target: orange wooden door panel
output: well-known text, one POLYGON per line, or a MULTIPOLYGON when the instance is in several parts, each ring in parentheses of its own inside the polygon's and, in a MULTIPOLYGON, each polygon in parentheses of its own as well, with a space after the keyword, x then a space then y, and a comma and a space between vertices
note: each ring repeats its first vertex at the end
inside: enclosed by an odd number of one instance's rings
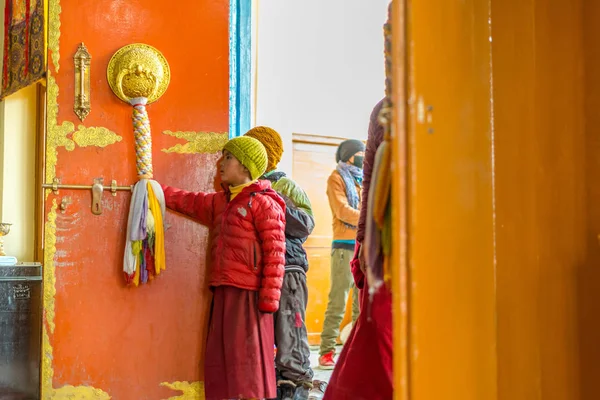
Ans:
POLYGON ((410 391, 412 400, 427 400, 431 399, 492 400, 496 398, 495 285, 492 152, 491 95, 491 51, 489 17, 489 1, 475 0, 456 1, 436 0, 427 2, 409 1, 407 9, 409 56, 408 62, 409 158, 410 195, 409 200, 410 312, 410 391))
MULTIPOLYGON (((228 131, 228 0, 183 0, 172 2, 153 0, 50 0, 49 48, 47 181, 57 176, 63 183, 90 185, 94 178, 103 177, 106 185, 114 178, 121 186, 136 182, 135 156, 130 106, 120 101, 111 91, 106 80, 106 68, 112 53, 126 44, 141 42, 154 46, 164 54, 171 67, 171 83, 164 97, 148 107, 153 136, 154 174, 159 182, 193 190, 214 190, 216 153, 188 154, 168 153, 163 150, 186 142, 164 134, 163 131, 224 132, 228 131), (92 55, 91 80, 91 113, 82 124, 73 113, 74 91, 74 71, 72 57, 80 42, 84 42, 92 55), (81 138, 91 134, 90 127, 106 128, 123 139, 105 146, 85 145, 81 138), (67 127, 72 122, 76 131, 84 129, 79 139, 67 127), (57 162, 51 161, 56 148, 57 162)), ((47 287, 45 329, 48 335, 44 357, 51 357, 51 370, 45 365, 44 386, 46 395, 67 385, 96 387, 116 399, 164 399, 178 394, 160 384, 178 381, 202 381, 202 357, 210 297, 206 286, 206 265, 207 229, 169 212, 166 220, 167 270, 151 283, 138 288, 124 286, 122 263, 130 193, 120 192, 114 197, 105 191, 102 202, 105 211, 99 216, 91 214, 91 192, 62 190, 58 195, 49 192, 46 203, 46 283, 47 287), (71 198, 64 213, 55 207, 66 197, 71 198)))
MULTIPOLYGON (((396 194, 396 207, 406 193, 407 221, 395 220, 396 226, 408 225, 408 250, 396 253, 397 259, 407 254, 409 270, 397 278, 394 311, 396 329, 395 348, 397 399, 468 399, 596 399, 598 391, 598 317, 598 235, 600 224, 596 205, 600 197, 597 182, 600 175, 598 122, 599 53, 597 43, 600 9, 594 1, 557 2, 550 0, 396 2, 396 9, 407 12, 395 14, 395 50, 405 40, 408 58, 395 57, 396 78, 407 78, 407 101, 402 90, 397 92, 395 115, 408 118, 406 143, 397 142, 405 137, 404 126, 397 121, 396 177, 408 181, 408 190, 396 194)), ((404 239, 397 236, 394 243, 402 244, 404 239)))
MULTIPOLYGON (((598 331, 597 319, 593 315, 598 303, 598 275, 596 262, 587 263, 598 256, 585 247, 596 242, 596 234, 591 232, 586 244, 586 223, 595 219, 586 211, 585 200, 586 168, 585 153, 587 128, 594 133, 598 102, 594 100, 586 106, 594 107, 592 113, 585 115, 584 94, 594 95, 599 87, 592 81, 583 81, 584 57, 597 50, 597 40, 591 39, 592 47, 584 46, 584 38, 596 38, 599 9, 595 2, 583 13, 584 2, 578 0, 569 2, 511 0, 492 3, 495 147, 496 181, 498 369, 499 400, 558 399, 595 399, 598 395, 598 352, 595 343, 598 331), (587 33, 582 29, 584 16, 595 22, 586 25, 587 33)), ((594 193, 598 175, 591 173, 588 194, 594 193)), ((585 74, 595 75, 597 64, 592 64, 585 74)), ((595 140, 592 134, 587 145, 596 150, 595 140)))
MULTIPOLYGON (((584 86, 585 134, 585 156, 579 159, 585 159, 585 168, 586 212, 583 224, 587 229, 585 241, 582 250, 586 261, 577 274, 576 287, 577 301, 577 326, 578 342, 572 344, 577 348, 583 350, 574 358, 578 359, 578 373, 580 398, 586 400, 594 399, 600 391, 600 383, 597 378, 600 374, 600 349, 595 342, 600 335, 600 321, 597 317, 600 313, 600 271, 598 267, 600 263, 600 204, 600 151, 600 115, 598 111, 600 104, 600 48, 597 42, 600 32, 600 3, 592 0, 583 0, 580 13, 584 28, 583 32, 576 30, 572 33, 580 32, 583 37, 585 63, 584 86)), ((569 179, 564 174, 562 179, 569 179)))

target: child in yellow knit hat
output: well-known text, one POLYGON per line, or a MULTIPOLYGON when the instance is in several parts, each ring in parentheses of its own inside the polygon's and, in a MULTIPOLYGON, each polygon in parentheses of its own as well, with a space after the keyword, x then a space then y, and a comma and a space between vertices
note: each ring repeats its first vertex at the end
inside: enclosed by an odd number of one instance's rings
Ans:
POLYGON ((276 377, 272 350, 274 345, 274 323, 273 314, 278 310, 284 272, 285 250, 285 203, 272 188, 269 181, 257 179, 266 171, 268 160, 266 150, 258 140, 248 137, 241 137, 230 140, 225 146, 219 170, 225 190, 215 193, 189 192, 163 185, 167 207, 190 217, 212 230, 210 287, 213 292, 213 297, 205 357, 205 395, 207 400, 240 399, 268 399, 276 397, 276 377))
POLYGON ((308 269, 307 255, 303 245, 314 228, 314 220, 310 200, 298 184, 277 169, 283 153, 283 147, 280 135, 272 128, 261 126, 249 130, 244 136, 257 139, 264 145, 268 158, 268 165, 263 178, 271 181, 272 187, 286 201, 286 225, 285 230, 286 252, 285 272, 282 290, 280 311, 275 314, 275 335, 277 350, 275 363, 278 377, 278 399, 306 400, 312 385, 313 371, 310 365, 310 352, 305 321, 308 292, 306 273, 308 269))

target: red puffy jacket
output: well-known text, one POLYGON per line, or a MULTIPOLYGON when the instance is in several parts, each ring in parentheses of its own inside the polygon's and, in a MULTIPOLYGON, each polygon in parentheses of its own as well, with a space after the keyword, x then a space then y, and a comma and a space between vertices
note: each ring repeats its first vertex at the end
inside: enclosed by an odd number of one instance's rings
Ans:
POLYGON ((209 283, 213 287, 225 285, 259 292, 259 311, 272 313, 278 310, 284 273, 285 253, 285 203, 271 187, 270 182, 262 180, 247 187, 231 201, 229 191, 224 191, 213 193, 190 192, 163 185, 166 207, 189 216, 212 230, 212 269, 209 283))

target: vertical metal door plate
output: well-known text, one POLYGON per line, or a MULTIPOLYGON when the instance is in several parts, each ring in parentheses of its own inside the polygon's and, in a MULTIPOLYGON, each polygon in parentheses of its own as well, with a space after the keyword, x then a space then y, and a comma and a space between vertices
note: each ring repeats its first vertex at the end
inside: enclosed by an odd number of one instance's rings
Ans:
POLYGON ((92 213, 95 215, 101 215, 103 210, 102 209, 102 203, 103 185, 103 181, 100 177, 100 179, 95 179, 92 188, 92 213))

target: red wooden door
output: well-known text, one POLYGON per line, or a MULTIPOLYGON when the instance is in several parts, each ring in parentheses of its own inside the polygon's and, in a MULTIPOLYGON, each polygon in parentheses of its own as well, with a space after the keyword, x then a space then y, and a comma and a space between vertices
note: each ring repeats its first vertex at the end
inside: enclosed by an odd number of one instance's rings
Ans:
MULTIPOLYGON (((167 270, 151 283, 137 288, 125 287, 122 266, 130 193, 119 192, 113 197, 106 189, 102 197, 103 214, 94 216, 91 211, 91 190, 64 190, 56 194, 47 189, 45 207, 45 273, 43 398, 72 398, 161 399, 179 395, 173 389, 180 388, 188 398, 200 398, 202 356, 209 300, 206 284, 206 228, 169 212, 166 219, 167 270)), ((181 0, 168 2, 155 0, 49 0, 49 69, 47 89, 46 183, 58 177, 63 184, 91 185, 95 178, 103 178, 106 186, 114 179, 120 185, 130 185, 136 182, 135 156, 130 107, 115 96, 107 85, 106 70, 111 55, 124 45, 141 42, 153 46, 162 52, 170 64, 171 76, 170 86, 162 98, 148 107, 153 135, 154 175, 157 181, 191 190, 213 190, 218 148, 225 141, 228 124, 228 0, 181 0), (91 75, 91 113, 82 123, 74 113, 74 75, 73 56, 80 42, 84 42, 92 56, 91 75)))

